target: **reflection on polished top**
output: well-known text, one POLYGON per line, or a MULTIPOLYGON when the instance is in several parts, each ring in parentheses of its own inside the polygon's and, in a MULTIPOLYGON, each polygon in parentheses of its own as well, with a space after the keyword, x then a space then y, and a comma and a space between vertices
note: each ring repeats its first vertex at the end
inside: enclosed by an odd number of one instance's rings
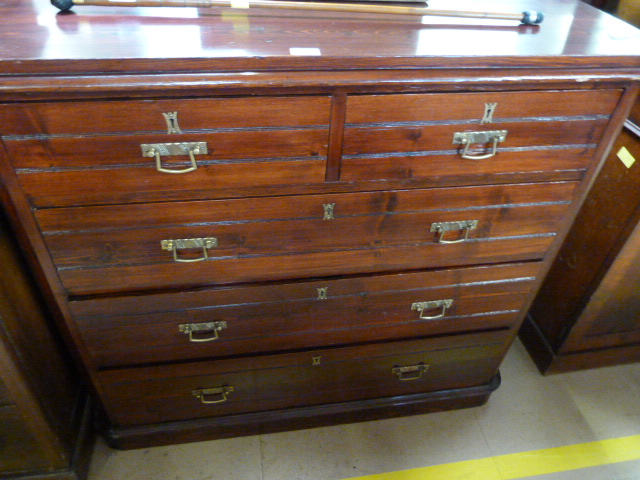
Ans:
POLYGON ((491 0, 484 2, 469 0, 431 0, 428 8, 466 11, 519 12, 534 10, 544 12, 545 19, 541 26, 521 26, 512 21, 420 16, 413 17, 384 14, 364 14, 286 10, 214 8, 112 7, 76 6, 70 14, 62 14, 46 0, 4 0, 0 5, 0 71, 6 73, 23 73, 34 67, 31 60, 81 60, 87 72, 92 69, 91 60, 104 59, 121 60, 108 66, 107 70, 128 70, 127 64, 136 59, 154 59, 156 70, 172 69, 156 60, 191 59, 189 69, 206 67, 230 69, 294 68, 304 64, 330 69, 339 57, 342 69, 373 66, 372 58, 384 59, 385 67, 425 67, 433 57, 455 57, 464 57, 467 66, 473 66, 475 57, 492 57, 492 65, 508 65, 512 57, 586 56, 591 67, 602 62, 621 66, 640 67, 640 31, 577 0, 491 0), (367 64, 359 64, 358 59, 369 59, 367 64))

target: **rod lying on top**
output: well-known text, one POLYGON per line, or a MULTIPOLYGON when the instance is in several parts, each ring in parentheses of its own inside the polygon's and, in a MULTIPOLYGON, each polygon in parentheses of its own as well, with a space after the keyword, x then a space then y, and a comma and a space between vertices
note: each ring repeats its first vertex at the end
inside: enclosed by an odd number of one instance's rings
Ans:
POLYGON ((121 0, 51 0, 51 3, 62 11, 67 11, 76 5, 130 7, 193 7, 200 8, 219 7, 246 8, 250 7, 261 8, 290 9, 305 10, 387 14, 429 16, 439 16, 490 19, 509 20, 517 21, 525 25, 537 25, 541 23, 544 17, 541 12, 531 11, 519 13, 481 12, 446 10, 433 10, 427 7, 401 6, 377 4, 327 3, 281 0, 244 0, 241 7, 235 0, 137 0, 133 1, 121 0))

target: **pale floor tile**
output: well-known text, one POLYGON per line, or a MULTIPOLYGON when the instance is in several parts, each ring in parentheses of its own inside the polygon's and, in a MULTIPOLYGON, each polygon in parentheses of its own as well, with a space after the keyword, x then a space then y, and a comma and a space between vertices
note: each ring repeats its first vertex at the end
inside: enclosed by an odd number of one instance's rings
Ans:
POLYGON ((579 410, 583 418, 598 439, 614 438, 624 436, 640 434, 640 364, 635 365, 611 367, 559 375, 550 378, 551 382, 558 388, 563 388, 571 394, 574 404, 579 410))
POLYGON ((566 445, 597 440, 597 436, 583 416, 581 409, 575 403, 572 393, 559 382, 555 382, 539 374, 520 342, 517 341, 511 348, 501 369, 502 377, 502 385, 490 398, 488 404, 476 410, 478 420, 493 455, 499 455, 566 445))
POLYGON ((110 449, 101 440, 97 443, 88 480, 237 480, 262 480, 259 436, 229 439, 124 451, 110 449))
POLYGON ((414 468, 468 459, 483 458, 490 454, 471 409, 454 411, 308 430, 262 436, 264 480, 333 480, 414 468))

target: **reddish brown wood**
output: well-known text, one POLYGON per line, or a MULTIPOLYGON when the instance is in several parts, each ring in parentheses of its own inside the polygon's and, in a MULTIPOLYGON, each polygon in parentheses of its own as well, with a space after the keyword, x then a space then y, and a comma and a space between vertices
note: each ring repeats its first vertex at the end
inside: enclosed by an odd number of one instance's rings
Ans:
POLYGON ((348 124, 360 124, 390 122, 418 122, 424 119, 425 111, 429 112, 430 121, 473 120, 480 126, 484 116, 485 103, 497 103, 492 122, 483 126, 488 129, 493 124, 499 124, 508 119, 564 117, 596 115, 610 115, 620 98, 621 90, 604 90, 596 92, 573 90, 566 91, 491 93, 427 94, 354 96, 348 98, 348 115, 346 120, 348 124))
POLYGON ((531 181, 580 180, 584 177, 586 169, 595 152, 588 148, 551 151, 545 149, 523 152, 501 152, 489 161, 462 160, 458 154, 424 156, 419 154, 410 156, 399 155, 378 157, 356 156, 344 158, 342 164, 342 178, 345 182, 352 181, 374 181, 379 178, 385 178, 390 180, 411 181, 418 185, 430 186, 428 182, 442 185, 463 183, 467 179, 471 182, 491 183, 531 181))
POLYGON ((1 7, 0 41, 8 55, 0 55, 0 115, 2 198, 68 346, 87 375, 103 416, 104 432, 120 446, 127 447, 246 434, 475 405, 486 401, 501 360, 631 106, 640 72, 639 37, 619 34, 626 25, 579 2, 552 0, 493 0, 487 10, 553 11, 541 27, 473 25, 455 26, 367 14, 272 12, 249 9, 245 30, 234 28, 232 17, 216 11, 183 11, 185 16, 169 18, 149 9, 87 7, 73 15, 57 15, 46 0, 1 7), (256 369, 280 368, 281 382, 265 381, 258 389, 265 406, 244 399, 221 416, 196 409, 187 379, 230 374, 250 382, 256 369), (433 384, 382 389, 364 366, 384 363, 379 351, 403 358, 419 345, 437 356, 433 384), (192 175, 159 174, 141 153, 141 142, 196 140, 205 137, 211 151, 192 175), (243 319, 223 353, 211 353, 206 346, 194 354, 175 343, 177 322, 204 319, 215 304, 228 320, 243 319), (459 300, 459 322, 405 323, 410 290, 431 294, 448 292, 459 300), (161 256, 160 239, 205 235, 214 224, 221 243, 209 261, 179 265, 161 256), (460 159, 453 132, 498 129, 509 131, 496 156, 482 161, 460 159), (463 243, 439 246, 428 226, 434 221, 467 220, 471 213, 480 215, 481 226, 463 243), (339 354, 350 373, 343 379, 335 362, 309 367, 309 355, 339 354), (347 288, 340 298, 316 299, 303 289, 331 287, 347 288), (178 111, 182 134, 167 134, 162 113, 178 111), (132 347, 143 337, 162 352, 154 356, 132 347), (486 102, 499 103, 492 123, 482 122, 486 102), (301 373, 302 382, 290 391, 287 371, 301 373), (135 394, 147 395, 149 411, 138 408, 135 394), (335 219, 323 220, 325 205, 334 203, 335 219), (172 328, 169 338, 157 333, 165 324, 172 328), (140 337, 127 337, 132 327, 140 337))
MULTIPOLYGON (((43 172, 26 173, 20 176, 21 183, 32 204, 41 207, 47 207, 71 205, 117 203, 157 202, 167 200, 182 200, 186 198, 223 198, 261 194, 276 194, 284 187, 291 185, 321 184, 325 180, 326 158, 293 160, 279 158, 264 162, 245 162, 241 161, 203 166, 178 178, 172 174, 157 172, 154 159, 143 158, 139 153, 135 158, 146 163, 145 167, 134 167, 129 169, 117 168, 105 171, 89 170, 60 170, 53 173, 43 172), (246 187, 248 178, 255 178, 255 187, 246 187)), ((173 165, 178 168, 186 168, 185 164, 173 165)))
POLYGON ((118 425, 130 425, 283 409, 300 406, 404 395, 430 390, 445 390, 487 384, 496 373, 498 363, 508 331, 451 337, 438 337, 427 340, 398 342, 347 348, 312 350, 306 352, 218 361, 191 365, 189 377, 185 377, 179 366, 160 370, 152 368, 130 370, 124 379, 117 369, 100 375, 108 390, 110 407, 116 412, 118 425), (223 402, 206 405, 193 395, 192 390, 215 387, 223 385, 233 386, 233 390, 223 402), (395 366, 413 366, 421 363, 428 365, 428 370, 415 380, 402 381, 392 370, 395 366), (130 409, 133 404, 144 404, 146 409, 130 409), (319 356, 320 365, 313 365, 313 358, 319 356))
MULTIPOLYGON (((56 9, 45 0, 35 0, 4 7, 3 17, 12 16, 7 20, 6 50, 13 54, 4 60, 2 71, 9 73, 59 73, 59 66, 66 72, 128 72, 235 71, 319 69, 345 68, 358 69, 379 65, 402 67, 430 66, 432 57, 450 56, 441 63, 463 68, 492 65, 502 67, 517 65, 565 67, 570 65, 599 66, 606 68, 637 67, 637 39, 627 36, 612 41, 607 32, 623 29, 623 23, 579 2, 564 3, 551 0, 537 0, 533 6, 530 1, 494 0, 490 5, 498 9, 519 12, 536 8, 549 14, 541 27, 519 27, 513 23, 497 27, 474 28, 472 34, 473 42, 437 42, 441 30, 422 23, 420 18, 409 20, 377 15, 319 12, 302 15, 298 12, 250 10, 250 23, 255 35, 245 35, 233 29, 231 21, 214 12, 205 11, 196 17, 167 19, 156 15, 153 11, 137 12, 133 9, 86 7, 74 15, 56 15, 56 9), (181 42, 181 51, 153 47, 161 40, 180 38, 185 27, 191 27, 197 39, 181 42), (290 46, 309 46, 311 38, 313 47, 320 49, 322 56, 317 58, 288 55, 290 46), (53 21, 37 22, 38 14, 53 21), (571 28, 566 28, 565 18, 572 18, 571 28), (83 48, 69 49, 69 41, 83 48), (91 28, 78 28, 85 21, 91 28), (140 28, 160 25, 161 29, 140 28), (490 64, 483 56, 490 55, 490 64)), ((429 6, 435 9, 451 9, 447 0, 434 0, 429 6)), ((436 18, 436 25, 444 21, 436 18)), ((165 81, 174 81, 170 75, 165 81)))
POLYGON ((343 153, 344 126, 345 122, 347 96, 343 93, 337 93, 333 96, 332 103, 330 140, 326 174, 325 178, 326 182, 334 182, 340 179, 340 170, 343 153))
MULTIPOLYGON (((191 204, 144 204, 124 207, 110 212, 96 208, 117 223, 94 234, 83 225, 83 217, 93 224, 93 209, 76 209, 74 214, 55 209, 54 214, 66 217, 66 225, 58 225, 60 233, 46 232, 45 239, 65 285, 72 294, 92 294, 132 289, 154 288, 256 281, 271 278, 287 279, 336 273, 387 271, 445 266, 449 261, 461 266, 472 259, 499 259, 509 255, 521 260, 540 258, 572 200, 575 184, 560 183, 487 188, 479 187, 450 191, 446 189, 332 196, 314 196, 211 202, 191 204), (175 262, 172 252, 161 249, 161 240, 216 237, 218 245, 207 250, 208 260, 192 263, 175 262), (430 231, 433 223, 478 220, 478 227, 469 232, 469 241, 451 245, 439 243, 440 234, 430 231), (334 203, 334 219, 325 220, 323 207, 334 203), (146 227, 139 229, 138 218, 145 218, 146 227), (336 230, 344 233, 336 239, 336 230)), ((176 252, 178 259, 196 259, 205 256, 202 248, 176 252)), ((455 231, 445 234, 445 240, 459 239, 464 232, 455 231)))
POLYGON ((105 134, 118 135, 127 133, 140 134, 140 132, 160 134, 169 141, 173 136, 166 137, 168 128, 163 112, 177 112, 177 123, 184 134, 202 130, 229 129, 243 130, 261 127, 292 127, 329 126, 330 97, 286 97, 274 96, 256 98, 215 98, 150 101, 109 101, 22 104, 3 104, 0 118, 3 122, 3 135, 65 135, 69 136, 105 134))
POLYGON ((0 476, 21 479, 33 478, 46 474, 53 480, 75 480, 86 478, 92 439, 85 393, 56 336, 51 330, 51 320, 25 266, 12 234, 7 225, 4 213, 0 213, 0 262, 3 266, 0 278, 0 439, 0 476))
POLYGON ((116 293, 125 291, 140 292, 152 285, 158 288, 179 286, 183 288, 218 285, 234 282, 250 282, 279 281, 316 276, 367 274, 428 267, 462 266, 472 263, 536 260, 542 258, 553 241, 553 234, 540 236, 476 243, 472 249, 465 245, 450 245, 446 252, 434 250, 440 245, 417 245, 409 251, 406 246, 384 247, 374 250, 355 250, 346 255, 342 252, 313 253, 305 254, 303 262, 291 257, 277 257, 267 256, 262 259, 259 266, 250 258, 216 260, 214 269, 209 268, 211 264, 194 264, 187 274, 180 275, 178 264, 160 264, 151 270, 145 266, 109 267, 93 272, 84 272, 80 270, 63 270, 60 275, 68 290, 76 295, 94 295, 107 292, 116 293), (175 276, 179 277, 169 284, 168 280, 175 276), (416 258, 421 259, 419 264, 416 258))
MULTIPOLYGON (((259 337, 262 353, 284 350, 376 341, 392 336, 399 338, 507 327, 522 307, 523 299, 535 278, 538 267, 536 263, 519 265, 421 273, 257 287, 233 287, 190 294, 187 303, 184 293, 162 295, 151 304, 145 299, 133 297, 127 305, 127 311, 120 314, 113 312, 123 308, 122 302, 111 299, 75 302, 71 308, 83 309, 76 317, 97 366, 102 367, 245 354, 256 354, 256 341, 259 337), (188 335, 179 331, 179 324, 226 322, 225 328, 217 333, 217 340, 205 342, 190 342, 188 335), (443 315, 441 319, 421 320, 417 311, 411 309, 412 303, 451 299, 454 303, 444 311, 439 306, 423 313, 427 316, 443 315), (319 289, 324 289, 327 299, 319 298, 319 289), (450 284, 443 280, 450 276, 450 284)), ((214 338, 213 332, 195 333, 195 339, 214 338)))
POLYGON ((331 194, 261 198, 229 199, 222 201, 194 201, 187 203, 166 202, 155 204, 135 204, 43 209, 36 212, 37 221, 45 235, 53 235, 78 232, 86 233, 112 230, 176 226, 182 224, 224 223, 288 221, 295 218, 310 221, 324 218, 323 203, 336 203, 334 210, 334 220, 350 217, 383 216, 390 217, 394 214, 410 214, 418 212, 435 212, 450 209, 462 211, 471 207, 496 208, 502 206, 525 208, 527 204, 543 201, 559 204, 569 202, 575 193, 576 182, 536 182, 532 183, 473 187, 394 190, 345 194, 331 194), (189 209, 190 215, 185 219, 184 208, 189 209))
POLYGON ((636 158, 640 158, 640 139, 631 129, 621 133, 571 230, 551 271, 530 311, 530 327, 520 335, 543 372, 552 373, 637 361, 640 339, 640 307, 637 294, 638 274, 638 223, 640 219, 640 197, 638 193, 640 178, 638 165, 625 166, 616 155, 623 146, 636 158))
MULTIPOLYGON (((454 133, 474 131, 469 125, 449 125, 441 127, 418 127, 405 126, 398 128, 350 128, 345 133, 345 145, 344 152, 346 156, 383 153, 388 151, 389 145, 393 145, 399 152, 411 152, 461 150, 460 146, 453 146, 454 133)), ((505 141, 499 144, 499 150, 522 147, 532 148, 553 145, 559 147, 570 145, 584 146, 597 143, 601 139, 604 128, 607 124, 606 119, 592 122, 558 122, 546 121, 540 124, 526 122, 510 124, 507 126, 498 124, 481 127, 481 131, 489 131, 506 129, 508 133, 505 141)), ((481 148, 483 153, 487 148, 481 148)))
MULTIPOLYGON (((391 58, 387 69, 374 65, 362 65, 353 69, 336 64, 333 71, 318 71, 312 66, 302 63, 297 56, 288 60, 289 69, 302 68, 295 76, 275 70, 268 72, 251 72, 251 76, 241 73, 203 73, 199 74, 177 73, 171 75, 171 82, 149 82, 147 75, 84 75, 77 72, 71 76, 49 75, 45 77, 12 76, 0 78, 0 100, 12 102, 18 100, 37 100, 48 101, 60 99, 60 92, 69 89, 78 90, 73 100, 84 99, 88 100, 121 98, 126 90, 126 98, 134 99, 175 97, 175 89, 179 88, 183 95, 209 97, 213 95, 225 97, 241 95, 288 95, 292 89, 307 95, 346 93, 380 93, 452 92, 451 80, 456 80, 456 89, 472 92, 522 92, 524 80, 530 90, 570 89, 592 90, 604 87, 625 90, 634 65, 610 65, 611 58, 592 58, 598 65, 580 69, 568 62, 555 66, 547 65, 546 75, 538 76, 544 62, 542 58, 532 63, 523 57, 521 67, 511 61, 491 63, 495 70, 487 70, 486 66, 465 62, 464 58, 452 60, 446 58, 438 59, 439 69, 432 69, 427 65, 418 63, 412 66, 410 59, 399 65, 391 58), (465 77, 460 77, 461 67, 465 77), (387 70, 393 71, 392 77, 387 70)), ((206 63, 202 67, 209 70, 213 68, 206 63)), ((105 60, 105 67, 111 63, 105 60)))
MULTIPOLYGON (((99 207, 74 208, 43 211, 39 216, 45 224, 50 213, 64 220, 53 228, 42 227, 46 241, 60 268, 173 262, 172 252, 161 249, 161 239, 218 237, 217 246, 207 249, 207 256, 212 259, 229 256, 255 256, 355 249, 362 245, 378 247, 418 242, 437 243, 440 235, 430 229, 433 223, 470 220, 478 220, 478 226, 467 234, 470 240, 490 240, 499 237, 553 233, 555 226, 572 200, 576 183, 564 183, 462 188, 458 190, 441 189, 315 196, 295 196, 260 199, 195 202, 186 204, 166 203, 107 208, 99 207), (109 221, 93 227, 96 214, 103 214, 109 221), (348 234, 343 238, 334 238, 331 233, 337 229, 348 234), (334 205, 328 219, 323 205, 334 205), (297 240, 288 245, 287 240, 292 238, 297 240), (443 212, 455 208, 456 212, 443 212)), ((460 230, 443 235, 445 240, 460 237, 460 230)))
POLYGON ((255 435, 357 422, 370 421, 396 417, 439 412, 456 408, 469 408, 483 405, 500 383, 500 376, 496 375, 489 383, 474 387, 397 396, 292 408, 284 410, 271 411, 225 416, 149 425, 113 428, 107 432, 107 439, 114 448, 130 449, 143 447, 150 444, 163 445, 232 437, 243 435, 255 435))
POLYGON ((233 304, 246 302, 249 295, 256 303, 267 303, 282 299, 282 295, 297 299, 307 299, 311 287, 313 296, 317 299, 317 292, 312 289, 331 281, 331 292, 338 296, 353 296, 369 290, 376 292, 402 289, 406 278, 419 278, 421 286, 428 289, 434 289, 443 285, 454 285, 459 283, 462 275, 467 283, 476 283, 506 280, 527 279, 538 276, 539 262, 530 262, 521 264, 508 264, 462 269, 442 269, 424 272, 384 276, 385 282, 379 282, 380 276, 370 276, 336 279, 327 279, 305 282, 294 282, 280 285, 272 284, 183 291, 178 293, 167 293, 151 294, 145 297, 133 296, 74 300, 69 303, 73 316, 89 318, 100 316, 100 314, 118 316, 134 315, 139 317, 144 314, 176 310, 184 310, 202 308, 216 304, 233 304))
POLYGON ((640 125, 640 102, 636 102, 630 113, 629 118, 628 120, 634 125, 632 126, 639 127, 640 125))

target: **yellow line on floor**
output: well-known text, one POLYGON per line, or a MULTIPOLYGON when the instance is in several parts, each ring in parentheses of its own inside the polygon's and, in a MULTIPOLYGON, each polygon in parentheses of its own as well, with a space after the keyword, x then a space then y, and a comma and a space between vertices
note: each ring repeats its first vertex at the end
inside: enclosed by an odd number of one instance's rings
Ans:
POLYGON ((357 477, 358 480, 509 480, 590 467, 640 459, 640 435, 545 449, 445 464, 400 471, 357 477))

